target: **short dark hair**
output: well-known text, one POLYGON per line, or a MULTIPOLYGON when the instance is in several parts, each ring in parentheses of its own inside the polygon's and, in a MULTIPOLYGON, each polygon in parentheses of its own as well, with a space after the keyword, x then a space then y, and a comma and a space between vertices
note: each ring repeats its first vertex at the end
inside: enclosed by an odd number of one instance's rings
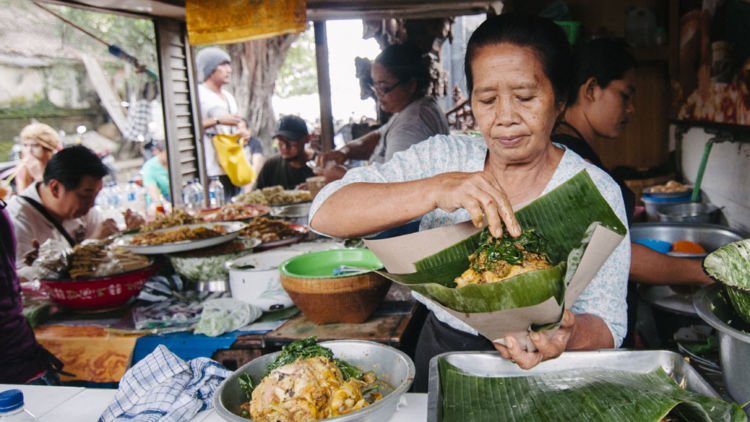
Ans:
POLYGON ((581 45, 573 51, 573 74, 568 95, 568 105, 573 105, 577 101, 579 88, 590 78, 595 78, 598 85, 602 88, 606 88, 612 80, 622 79, 627 71, 636 68, 636 62, 633 56, 628 51, 629 47, 623 40, 612 38, 598 38, 581 45))
POLYGON ((400 82, 408 82, 412 80, 416 82, 418 96, 425 96, 431 83, 430 70, 430 59, 428 54, 424 54, 419 48, 414 45, 409 43, 404 44, 395 44, 387 47, 375 58, 374 62, 379 64, 386 68, 400 82))
POLYGON ((481 24, 473 33, 468 41, 464 64, 468 93, 470 98, 474 84, 471 64, 479 49, 486 46, 507 43, 523 47, 531 48, 536 54, 542 65, 542 69, 552 85, 556 101, 565 102, 567 98, 567 93, 571 72, 570 60, 571 54, 570 46, 563 30, 551 20, 541 17, 509 13, 490 17, 481 24))
POLYGON ((43 180, 44 184, 49 184, 51 180, 58 180, 68 190, 76 189, 80 185, 81 181, 84 176, 90 176, 97 179, 101 179, 108 174, 108 168, 104 165, 99 157, 90 149, 82 145, 73 145, 65 148, 55 154, 48 162, 44 171, 43 180))

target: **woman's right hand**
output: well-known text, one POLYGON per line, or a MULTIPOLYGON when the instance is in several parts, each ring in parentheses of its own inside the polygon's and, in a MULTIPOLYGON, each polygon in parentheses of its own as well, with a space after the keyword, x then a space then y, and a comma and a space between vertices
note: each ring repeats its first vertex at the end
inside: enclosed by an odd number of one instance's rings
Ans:
POLYGON ((521 234, 521 227, 514 215, 512 207, 503 189, 491 174, 483 172, 468 173, 464 172, 451 172, 434 176, 435 188, 430 190, 433 196, 433 202, 435 207, 447 212, 452 212, 463 207, 469 212, 473 224, 477 227, 481 227, 486 217, 491 234, 496 237, 502 237, 503 223, 511 236, 516 237, 521 234))
POLYGON ((341 151, 337 150, 333 150, 323 153, 319 153, 316 158, 316 162, 317 166, 323 168, 327 167, 329 162, 333 162, 336 164, 343 164, 347 159, 346 155, 341 151))

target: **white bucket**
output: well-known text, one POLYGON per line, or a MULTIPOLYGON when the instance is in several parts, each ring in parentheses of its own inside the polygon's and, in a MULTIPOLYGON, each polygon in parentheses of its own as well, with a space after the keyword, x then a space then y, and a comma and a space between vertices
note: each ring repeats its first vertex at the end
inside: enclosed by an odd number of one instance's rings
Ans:
POLYGON ((286 250, 273 250, 255 254, 247 255, 227 263, 226 265, 229 272, 229 286, 233 298, 240 300, 259 307, 265 311, 284 309, 293 305, 292 301, 281 285, 278 268, 281 263, 305 252, 286 250))

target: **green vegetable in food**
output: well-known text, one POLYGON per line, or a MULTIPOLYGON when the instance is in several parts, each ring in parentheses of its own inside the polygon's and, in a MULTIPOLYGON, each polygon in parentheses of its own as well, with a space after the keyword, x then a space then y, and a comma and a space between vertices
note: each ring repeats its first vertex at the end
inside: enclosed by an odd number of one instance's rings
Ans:
POLYGON ((238 381, 241 389, 247 397, 247 401, 251 399, 252 393, 256 386, 249 374, 245 373, 238 376, 238 381))
POLYGON ((345 380, 352 378, 361 379, 363 375, 362 371, 348 363, 342 360, 333 357, 333 352, 329 349, 319 345, 316 337, 312 336, 301 340, 297 340, 290 343, 283 347, 281 352, 277 358, 266 368, 268 373, 275 369, 292 363, 300 359, 303 359, 320 356, 332 360, 341 371, 345 380))
MULTIPOLYGON (((519 237, 515 238, 511 237, 504 228, 504 233, 503 237, 498 239, 491 235, 488 229, 483 230, 480 235, 480 245, 475 254, 477 256, 486 251, 487 255, 487 259, 491 262, 500 261, 505 261, 511 264, 520 264, 523 260, 523 251, 534 253, 544 256, 547 262, 550 261, 546 253, 546 241, 533 229, 525 229, 519 237)), ((484 270, 478 261, 473 264, 475 272, 484 270)))

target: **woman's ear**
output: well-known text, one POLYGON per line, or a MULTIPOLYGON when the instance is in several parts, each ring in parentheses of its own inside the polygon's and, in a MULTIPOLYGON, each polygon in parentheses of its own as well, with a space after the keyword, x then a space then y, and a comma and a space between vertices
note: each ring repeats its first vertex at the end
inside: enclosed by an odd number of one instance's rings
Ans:
POLYGON ((599 86, 597 79, 593 77, 589 77, 586 81, 580 88, 579 96, 586 99, 590 101, 595 101, 595 93, 599 86))

